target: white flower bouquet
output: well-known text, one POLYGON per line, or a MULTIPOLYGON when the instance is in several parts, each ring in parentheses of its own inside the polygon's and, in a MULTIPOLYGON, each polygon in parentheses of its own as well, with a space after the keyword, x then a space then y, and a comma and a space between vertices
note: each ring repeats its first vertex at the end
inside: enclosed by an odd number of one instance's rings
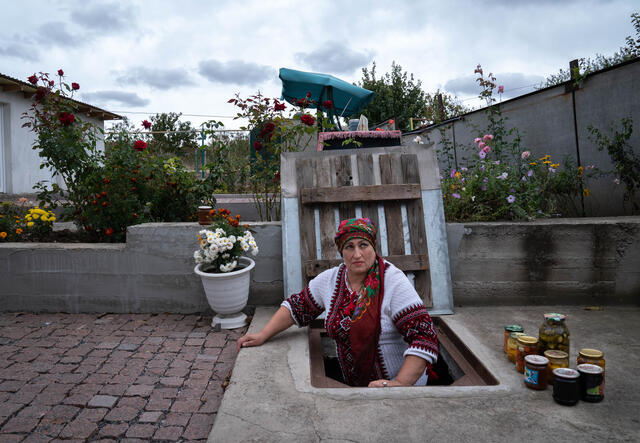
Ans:
POLYGON ((250 251, 253 256, 257 256, 259 249, 250 231, 239 227, 239 215, 235 218, 229 217, 229 211, 225 209, 211 211, 214 221, 210 228, 202 230, 198 233, 199 248, 194 253, 194 258, 197 264, 204 264, 200 267, 203 272, 222 273, 233 271, 238 266, 238 257, 250 251))

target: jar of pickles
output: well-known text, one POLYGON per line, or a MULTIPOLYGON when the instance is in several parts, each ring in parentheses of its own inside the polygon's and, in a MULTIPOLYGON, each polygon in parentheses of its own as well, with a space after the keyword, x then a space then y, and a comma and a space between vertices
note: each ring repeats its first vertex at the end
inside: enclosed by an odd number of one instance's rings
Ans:
POLYGON ((565 322, 566 316, 558 313, 546 313, 544 316, 544 321, 540 327, 539 332, 539 351, 542 355, 547 350, 560 350, 569 354, 570 350, 570 334, 565 322))
POLYGON ((521 373, 525 372, 524 371, 525 363, 525 356, 535 354, 537 354, 538 348, 538 339, 532 336, 522 335, 517 338, 516 365, 516 370, 521 373))
POLYGON ((513 324, 515 325, 509 325, 505 326, 504 331, 504 352, 507 353, 508 347, 508 342, 509 334, 512 332, 520 332, 520 333, 524 332, 524 328, 522 326, 513 324))
POLYGON ((602 382, 599 386, 599 392, 600 396, 604 397, 605 377, 605 361, 603 352, 595 349, 588 348, 584 348, 579 351, 577 359, 577 364, 592 364, 600 367, 603 369, 602 376, 602 382))
POLYGON ((559 368, 569 368, 569 356, 566 352, 558 350, 548 350, 544 352, 544 356, 549 360, 549 383, 552 384, 553 382, 553 370, 559 368))
POLYGON ((510 332, 507 345, 507 356, 508 360, 512 363, 516 363, 517 351, 517 338, 525 334, 521 332, 510 332))

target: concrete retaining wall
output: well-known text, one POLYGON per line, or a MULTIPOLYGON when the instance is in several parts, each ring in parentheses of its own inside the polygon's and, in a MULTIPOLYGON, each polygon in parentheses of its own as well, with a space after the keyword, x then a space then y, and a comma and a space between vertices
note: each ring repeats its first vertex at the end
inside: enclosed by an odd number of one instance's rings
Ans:
MULTIPOLYGON (((451 224, 447 225, 455 305, 580 304, 640 304, 640 217, 598 218, 542 220, 530 223, 481 223, 451 224)), ((0 243, 0 301, 3 311, 70 312, 167 312, 186 313, 210 311, 199 279, 193 272, 193 252, 196 246, 195 236, 200 228, 196 223, 152 223, 129 227, 127 244, 74 244, 0 243)), ((281 226, 279 222, 249 223, 260 248, 253 273, 249 303, 255 305, 277 305, 283 299, 281 226)))

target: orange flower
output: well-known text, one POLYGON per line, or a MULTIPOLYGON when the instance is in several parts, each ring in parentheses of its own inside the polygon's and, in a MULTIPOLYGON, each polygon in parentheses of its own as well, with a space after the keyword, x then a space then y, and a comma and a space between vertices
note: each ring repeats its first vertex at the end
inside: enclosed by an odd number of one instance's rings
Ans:
POLYGON ((21 228, 17 228, 15 232, 19 235, 22 234, 23 230, 21 228))
POLYGON ((114 231, 113 228, 109 227, 105 230, 105 234, 108 236, 111 236, 112 235, 114 231))
POLYGON ((4 238, 3 239, 7 237, 7 233, 3 231, 4 232, 0 232, 0 238, 4 238))

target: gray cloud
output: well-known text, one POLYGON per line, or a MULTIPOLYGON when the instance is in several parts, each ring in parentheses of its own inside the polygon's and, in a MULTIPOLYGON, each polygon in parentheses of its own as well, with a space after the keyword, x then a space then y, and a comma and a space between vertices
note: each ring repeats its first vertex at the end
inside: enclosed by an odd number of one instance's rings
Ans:
POLYGON ((15 42, 4 46, 0 46, 0 55, 18 58, 28 61, 37 61, 39 58, 39 53, 33 46, 19 42, 15 42))
MULTIPOLYGON (((534 75, 519 73, 499 73, 494 75, 497 79, 495 84, 504 86, 504 91, 503 98, 510 98, 522 95, 531 92, 535 90, 535 86, 539 86, 544 81, 544 77, 538 75, 534 75)), ((479 84, 476 80, 478 76, 469 76, 459 77, 448 81, 443 88, 451 93, 456 94, 476 95, 481 92, 481 88, 479 84)))
POLYGON ((60 46, 74 46, 82 42, 81 40, 67 31, 65 22, 47 22, 40 26, 37 31, 37 40, 41 43, 45 45, 51 46, 55 45, 60 46))
POLYGON ((104 91, 100 91, 89 93, 83 93, 82 96, 83 100, 91 104, 112 105, 116 105, 135 107, 141 107, 149 104, 150 100, 139 97, 136 93, 121 91, 106 90, 104 91))
POLYGON ((145 84, 156 89, 166 90, 170 89, 195 84, 185 69, 178 68, 172 69, 155 69, 140 66, 142 67, 134 67, 128 70, 128 72, 120 74, 116 79, 119 84, 126 85, 132 85, 145 84))
POLYGON ((317 71, 325 72, 349 74, 355 70, 363 67, 369 64, 373 60, 374 52, 358 52, 353 50, 338 42, 333 42, 323 45, 323 47, 307 53, 299 52, 295 54, 296 61, 304 64, 317 71))
POLYGON ((275 71, 270 67, 240 60, 233 60, 226 62, 222 62, 215 60, 204 60, 199 63, 198 73, 213 83, 228 83, 242 85, 253 85, 275 77, 275 71))
POLYGON ((92 3, 88 3, 82 9, 74 10, 71 14, 71 18, 74 23, 91 30, 106 32, 111 32, 131 27, 135 23, 134 16, 134 9, 127 4, 117 3, 106 3, 102 4, 92 3))

